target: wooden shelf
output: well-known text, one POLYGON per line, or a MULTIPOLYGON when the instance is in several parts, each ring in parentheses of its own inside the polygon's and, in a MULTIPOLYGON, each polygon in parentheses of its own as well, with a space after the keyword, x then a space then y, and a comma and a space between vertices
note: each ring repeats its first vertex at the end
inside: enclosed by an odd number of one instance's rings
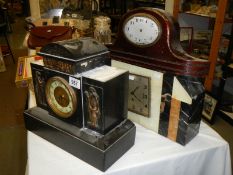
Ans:
POLYGON ((139 7, 143 6, 146 7, 144 6, 150 7, 165 8, 165 3, 159 2, 154 2, 139 0, 134 0, 134 5, 135 7, 139 7))
POLYGON ((223 34, 223 38, 224 37, 228 39, 232 39, 233 36, 229 34, 223 34))
POLYGON ((186 14, 198 16, 202 17, 211 18, 216 18, 216 16, 212 16, 204 14, 203 14, 192 12, 186 11, 188 12, 179 12, 181 13, 185 13, 186 14))
MULTIPOLYGON (((178 12, 181 13, 191 15, 202 17, 206 18, 215 19, 216 19, 216 16, 212 16, 204 14, 197 13, 186 11, 188 12, 178 12)), ((224 23, 232 23, 232 19, 227 17, 224 18, 224 23)))
MULTIPOLYGON (((218 3, 218 8, 214 22, 215 23, 214 26, 213 34, 210 51, 209 59, 210 63, 210 67, 209 72, 205 80, 205 89, 210 92, 212 90, 212 86, 214 78, 215 70, 217 62, 219 45, 220 45, 220 41, 222 36, 222 31, 225 20, 225 13, 227 8, 228 2, 228 0, 219 0, 218 3)), ((174 4, 175 3, 173 11, 178 11, 180 6, 180 1, 178 0, 173 0, 174 4)), ((206 17, 208 16, 204 16, 202 17, 206 17)), ((191 16, 193 14, 192 12, 191 16)))

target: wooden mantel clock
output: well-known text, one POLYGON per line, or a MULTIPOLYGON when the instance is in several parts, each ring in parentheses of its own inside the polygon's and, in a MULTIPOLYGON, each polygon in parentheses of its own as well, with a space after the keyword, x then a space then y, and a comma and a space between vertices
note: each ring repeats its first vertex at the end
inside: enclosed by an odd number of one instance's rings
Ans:
POLYGON ((117 37, 115 43, 109 47, 111 52, 112 66, 128 69, 130 73, 129 78, 128 115, 130 119, 148 128, 182 144, 186 143, 197 134, 199 126, 204 90, 202 83, 202 79, 207 75, 209 67, 209 62, 204 60, 199 59, 187 54, 183 49, 180 43, 179 38, 180 34, 179 25, 172 17, 163 10, 152 8, 138 8, 126 13, 120 20, 117 37), (189 136, 184 138, 184 134, 189 136), (194 132, 187 133, 191 130, 194 132), (195 121, 195 125, 191 122, 195 121), (191 129, 194 126, 197 128, 191 129))

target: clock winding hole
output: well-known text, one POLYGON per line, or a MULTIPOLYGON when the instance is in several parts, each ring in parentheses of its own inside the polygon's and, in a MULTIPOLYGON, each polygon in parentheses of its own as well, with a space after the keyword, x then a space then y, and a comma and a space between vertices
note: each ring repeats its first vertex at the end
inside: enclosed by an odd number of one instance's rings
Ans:
POLYGON ((59 105, 61 105, 63 107, 67 107, 69 104, 69 97, 67 93, 63 88, 59 87, 57 87, 56 89, 55 87, 54 94, 55 98, 59 105))

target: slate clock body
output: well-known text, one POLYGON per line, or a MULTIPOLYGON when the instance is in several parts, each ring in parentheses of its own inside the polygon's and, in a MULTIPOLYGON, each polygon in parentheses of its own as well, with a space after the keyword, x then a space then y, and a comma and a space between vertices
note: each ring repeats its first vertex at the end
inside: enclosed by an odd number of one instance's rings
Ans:
POLYGON ((42 48, 38 54, 43 57, 44 66, 32 64, 33 83, 34 82, 36 100, 38 106, 48 111, 51 115, 64 121, 75 125, 81 127, 83 126, 83 116, 82 97, 81 93, 82 88, 81 79, 81 74, 96 67, 110 64, 109 58, 109 52, 107 48, 103 45, 92 38, 86 37, 88 38, 82 38, 78 40, 69 40, 50 43, 42 48))
POLYGON ((36 134, 61 148, 102 171, 105 171, 129 149, 133 146, 135 138, 136 130, 134 123, 127 118, 127 102, 129 75, 128 71, 110 66, 109 52, 106 46, 92 38, 87 37, 78 39, 62 41, 50 43, 42 48, 38 54, 43 57, 44 65, 35 64, 31 64, 34 89, 37 106, 24 111, 25 123, 26 128, 36 134))

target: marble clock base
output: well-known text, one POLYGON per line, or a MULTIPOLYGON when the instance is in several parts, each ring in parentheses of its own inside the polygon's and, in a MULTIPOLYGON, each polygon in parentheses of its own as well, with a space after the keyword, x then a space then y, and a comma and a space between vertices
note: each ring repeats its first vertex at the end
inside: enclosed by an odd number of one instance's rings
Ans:
POLYGON ((162 73, 148 69, 133 65, 114 60, 113 59, 111 63, 113 67, 116 67, 127 70, 130 72, 128 73, 135 74, 145 76, 150 78, 151 91, 150 94, 150 106, 149 117, 146 117, 142 115, 129 111, 128 112, 128 118, 133 121, 153 131, 158 132, 159 126, 159 125, 160 106, 162 87, 163 77, 163 73, 162 73))
POLYGON ((172 140, 177 142, 182 145, 186 144, 190 141, 198 134, 200 125, 202 109, 203 109, 204 89, 203 85, 200 80, 194 77, 180 76, 174 76, 173 74, 165 73, 163 76, 163 85, 161 99, 161 106, 159 128, 159 134, 160 134, 172 140))
POLYGON ((56 145, 66 151, 77 157, 98 169, 102 171, 105 171, 127 151, 134 145, 136 129, 135 125, 130 121, 126 119, 126 120, 117 126, 111 131, 105 135, 101 135, 94 132, 90 130, 83 128, 79 128, 73 125, 63 121, 48 114, 48 112, 43 109, 38 107, 34 107, 25 111, 24 114, 25 124, 26 128, 41 137, 56 145))
POLYGON ((200 80, 194 77, 180 76, 168 73, 163 73, 152 70, 129 64, 120 61, 112 60, 112 66, 124 69, 129 70, 129 73, 134 74, 150 77, 151 83, 150 106, 150 115, 151 116, 147 117, 128 111, 128 118, 133 121, 170 139, 180 144, 185 145, 196 136, 199 130, 200 123, 201 117, 201 112, 203 103, 204 95, 204 89, 203 85, 200 80))

